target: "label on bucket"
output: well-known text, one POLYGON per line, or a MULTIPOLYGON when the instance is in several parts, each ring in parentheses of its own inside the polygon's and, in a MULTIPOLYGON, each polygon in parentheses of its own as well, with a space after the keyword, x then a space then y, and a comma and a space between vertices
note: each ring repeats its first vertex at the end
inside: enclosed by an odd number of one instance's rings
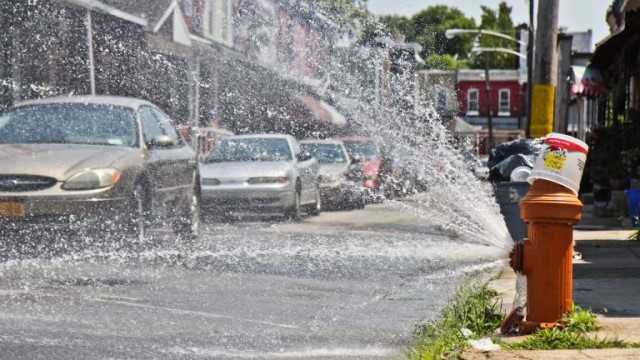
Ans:
POLYGON ((544 152, 535 161, 534 168, 528 181, 532 183, 537 179, 542 179, 554 182, 570 189, 577 194, 579 190, 580 182, 584 169, 586 158, 588 151, 588 146, 579 140, 563 134, 551 134, 544 140, 545 146, 544 152))
POLYGON ((567 151, 563 149, 557 149, 555 150, 551 148, 547 148, 544 155, 544 164, 547 169, 557 172, 561 171, 565 165, 567 158, 567 151))

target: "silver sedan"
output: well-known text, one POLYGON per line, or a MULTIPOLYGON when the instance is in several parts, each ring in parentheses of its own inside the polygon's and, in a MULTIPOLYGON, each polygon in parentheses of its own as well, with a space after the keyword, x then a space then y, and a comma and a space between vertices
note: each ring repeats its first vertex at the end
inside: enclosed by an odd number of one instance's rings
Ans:
POLYGON ((70 228, 94 228, 114 231, 118 235, 132 235, 142 240, 146 238, 149 225, 172 224, 177 233, 187 239, 197 236, 199 225, 199 194, 195 153, 178 134, 171 119, 156 106, 146 101, 132 98, 95 96, 77 97, 72 96, 37 100, 20 103, 0 117, 0 228, 32 228, 36 226, 70 228))
POLYGON ((213 212, 219 215, 226 215, 231 211, 255 210, 264 213, 278 212, 293 219, 299 219, 304 208, 312 215, 318 215, 322 208, 318 179, 319 162, 307 152, 302 151, 300 145, 291 135, 251 135, 227 137, 220 141, 208 157, 200 164, 202 203, 204 212, 213 212))

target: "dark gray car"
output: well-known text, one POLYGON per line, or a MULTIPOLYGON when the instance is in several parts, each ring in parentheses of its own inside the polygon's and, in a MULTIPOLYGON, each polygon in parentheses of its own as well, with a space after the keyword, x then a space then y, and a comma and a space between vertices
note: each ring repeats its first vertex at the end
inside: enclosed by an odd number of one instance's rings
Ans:
POLYGON ((198 234, 199 223, 199 184, 194 151, 188 146, 177 132, 171 119, 156 106, 146 101, 131 98, 93 97, 62 97, 19 103, 11 110, 0 116, 0 220, 3 224, 21 228, 44 224, 48 226, 115 228, 118 234, 129 234, 144 240, 149 227, 159 222, 171 224, 179 235, 190 238, 198 234))

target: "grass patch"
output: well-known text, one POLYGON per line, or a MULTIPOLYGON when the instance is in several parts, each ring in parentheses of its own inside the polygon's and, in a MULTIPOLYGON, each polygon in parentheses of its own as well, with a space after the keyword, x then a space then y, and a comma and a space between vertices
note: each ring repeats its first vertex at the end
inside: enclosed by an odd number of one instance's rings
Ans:
POLYGON ((600 329, 596 317, 591 311, 583 309, 574 305, 572 311, 563 318, 561 322, 562 328, 544 329, 530 336, 522 342, 509 344, 505 343, 500 344, 504 347, 514 350, 562 350, 573 349, 577 350, 590 349, 621 348, 638 348, 640 344, 626 342, 621 340, 613 339, 600 339, 596 337, 587 336, 586 333, 600 329))
POLYGON ((521 342, 513 344, 503 344, 504 347, 515 350, 555 350, 576 349, 580 350, 585 349, 623 348, 635 347, 634 345, 620 340, 612 340, 587 337, 583 333, 572 331, 565 329, 554 328, 552 329, 545 329, 538 332, 521 342))
POLYGON ((589 310, 584 309, 574 304, 570 313, 566 315, 562 321, 566 331, 578 333, 584 333, 592 331, 598 330, 599 328, 596 315, 589 310))
POLYGON ((439 320, 430 322, 419 327, 416 332, 417 340, 408 357, 414 360, 454 359, 459 357, 464 349, 468 348, 467 339, 461 329, 469 329, 472 333, 471 337, 476 338, 491 336, 500 325, 503 317, 500 311, 500 305, 496 297, 497 293, 485 286, 475 287, 466 287, 459 291, 453 302, 444 309, 439 320))

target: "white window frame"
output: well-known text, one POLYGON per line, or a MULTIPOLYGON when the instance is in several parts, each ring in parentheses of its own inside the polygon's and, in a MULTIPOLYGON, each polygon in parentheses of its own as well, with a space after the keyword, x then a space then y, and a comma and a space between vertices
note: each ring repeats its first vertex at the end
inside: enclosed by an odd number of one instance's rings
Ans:
POLYGON ((233 38, 232 29, 232 5, 231 0, 206 0, 204 4, 204 9, 202 19, 202 28, 204 37, 232 47, 233 38))
POLYGON ((498 116, 510 116, 511 114, 511 93, 510 89, 506 88, 503 88, 499 90, 498 97, 498 116), (507 98, 506 99, 506 104, 503 104, 502 98, 503 94, 506 94, 507 98))
POLYGON ((480 103, 480 94, 479 89, 475 88, 471 88, 467 90, 467 111, 466 115, 471 116, 477 116, 479 115, 480 103), (471 105, 472 103, 471 98, 472 94, 475 94, 475 99, 476 108, 472 109, 471 105))

